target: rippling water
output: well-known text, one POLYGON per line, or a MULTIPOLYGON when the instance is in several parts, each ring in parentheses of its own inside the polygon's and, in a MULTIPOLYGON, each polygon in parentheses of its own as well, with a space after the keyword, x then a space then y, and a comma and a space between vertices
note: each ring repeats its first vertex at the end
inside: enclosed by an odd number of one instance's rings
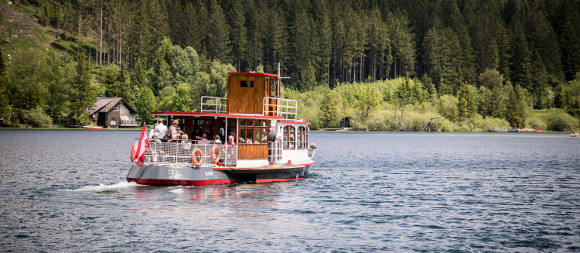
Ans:
POLYGON ((265 184, 248 184, 193 187, 152 187, 126 183, 124 178, 130 166, 129 155, 133 139, 139 136, 139 131, 10 130, 0 130, 0 251, 64 251, 75 252, 98 251, 217 251, 340 252, 363 251, 469 251, 473 252, 580 251, 580 139, 563 134, 479 134, 369 133, 312 133, 310 139, 318 145, 312 176, 302 181, 265 184))

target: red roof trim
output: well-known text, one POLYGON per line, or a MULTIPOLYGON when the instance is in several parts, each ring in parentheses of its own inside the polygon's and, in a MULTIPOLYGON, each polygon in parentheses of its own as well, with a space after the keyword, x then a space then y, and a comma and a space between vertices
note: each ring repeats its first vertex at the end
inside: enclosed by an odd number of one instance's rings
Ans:
POLYGON ((295 124, 304 124, 309 125, 312 123, 308 122, 298 121, 293 121, 279 120, 278 122, 282 123, 295 124))
POLYGON ((278 75, 277 74, 263 73, 244 72, 230 72, 227 74, 232 75, 258 75, 263 76, 278 77, 278 75))
POLYGON ((285 118, 282 116, 269 116, 249 115, 231 114, 217 113, 213 113, 191 112, 153 112, 150 114, 155 115, 161 115, 182 116, 204 116, 221 117, 240 118, 261 119, 278 119, 285 118))

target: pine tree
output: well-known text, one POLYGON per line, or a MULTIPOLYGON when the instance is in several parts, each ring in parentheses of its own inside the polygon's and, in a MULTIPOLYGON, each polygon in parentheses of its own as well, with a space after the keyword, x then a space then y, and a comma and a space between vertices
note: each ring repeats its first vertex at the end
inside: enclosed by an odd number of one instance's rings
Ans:
POLYGON ((336 94, 331 91, 329 87, 327 87, 320 107, 321 115, 321 120, 324 127, 335 127, 338 120, 338 102, 336 98, 336 94))
POLYGON ((230 35, 232 47, 232 52, 233 59, 236 64, 238 71, 241 71, 246 64, 246 58, 248 44, 247 31, 245 24, 245 20, 244 11, 243 7, 240 1, 235 1, 232 11, 229 15, 231 18, 230 22, 232 26, 230 31, 230 35))
POLYGON ((76 69, 76 74, 75 79, 72 85, 72 100, 71 107, 72 119, 78 124, 86 124, 90 122, 88 115, 84 110, 92 106, 95 100, 94 90, 95 90, 91 82, 91 75, 90 77, 91 69, 89 62, 88 64, 87 58, 84 54, 80 54, 78 59, 76 69))
POLYGON ((218 60, 222 62, 229 62, 231 48, 229 36, 230 36, 230 30, 229 26, 226 21, 225 16, 221 7, 216 1, 217 0, 212 0, 210 4, 210 11, 211 15, 208 21, 207 32, 207 42, 206 46, 207 54, 208 58, 212 60, 218 60))
POLYGON ((9 98, 7 76, 6 72, 6 68, 3 51, 4 50, 0 49, 0 113, 4 113, 7 107, 10 102, 9 98))

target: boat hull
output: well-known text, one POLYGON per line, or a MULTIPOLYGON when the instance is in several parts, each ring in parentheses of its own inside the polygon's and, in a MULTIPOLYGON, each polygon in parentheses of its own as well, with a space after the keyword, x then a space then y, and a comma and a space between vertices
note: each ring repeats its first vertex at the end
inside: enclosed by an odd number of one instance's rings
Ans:
POLYGON ((252 168, 236 168, 214 167, 195 167, 188 164, 169 164, 161 165, 147 164, 140 167, 133 165, 130 170, 127 176, 127 181, 140 184, 153 185, 205 185, 226 184, 241 183, 245 182, 250 183, 261 183, 291 181, 303 179, 312 164, 307 164, 276 167, 252 168))

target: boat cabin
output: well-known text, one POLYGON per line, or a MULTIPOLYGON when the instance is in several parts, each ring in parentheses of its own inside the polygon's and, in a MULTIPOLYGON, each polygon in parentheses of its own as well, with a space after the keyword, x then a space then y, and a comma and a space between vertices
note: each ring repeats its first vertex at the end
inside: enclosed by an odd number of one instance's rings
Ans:
MULTIPOLYGON (((183 131, 194 144, 213 143, 217 135, 224 146, 232 135, 235 144, 235 159, 228 160, 229 165, 253 167, 267 165, 271 162, 281 164, 299 160, 308 156, 308 141, 309 123, 296 119, 297 113, 297 100, 282 99, 280 95, 280 88, 281 82, 278 75, 265 73, 237 72, 230 72, 227 87, 227 98, 213 97, 201 97, 201 112, 153 112, 152 114, 164 119, 170 123, 174 120, 180 121, 178 129, 183 131)), ((202 150, 205 157, 210 155, 202 150)))

